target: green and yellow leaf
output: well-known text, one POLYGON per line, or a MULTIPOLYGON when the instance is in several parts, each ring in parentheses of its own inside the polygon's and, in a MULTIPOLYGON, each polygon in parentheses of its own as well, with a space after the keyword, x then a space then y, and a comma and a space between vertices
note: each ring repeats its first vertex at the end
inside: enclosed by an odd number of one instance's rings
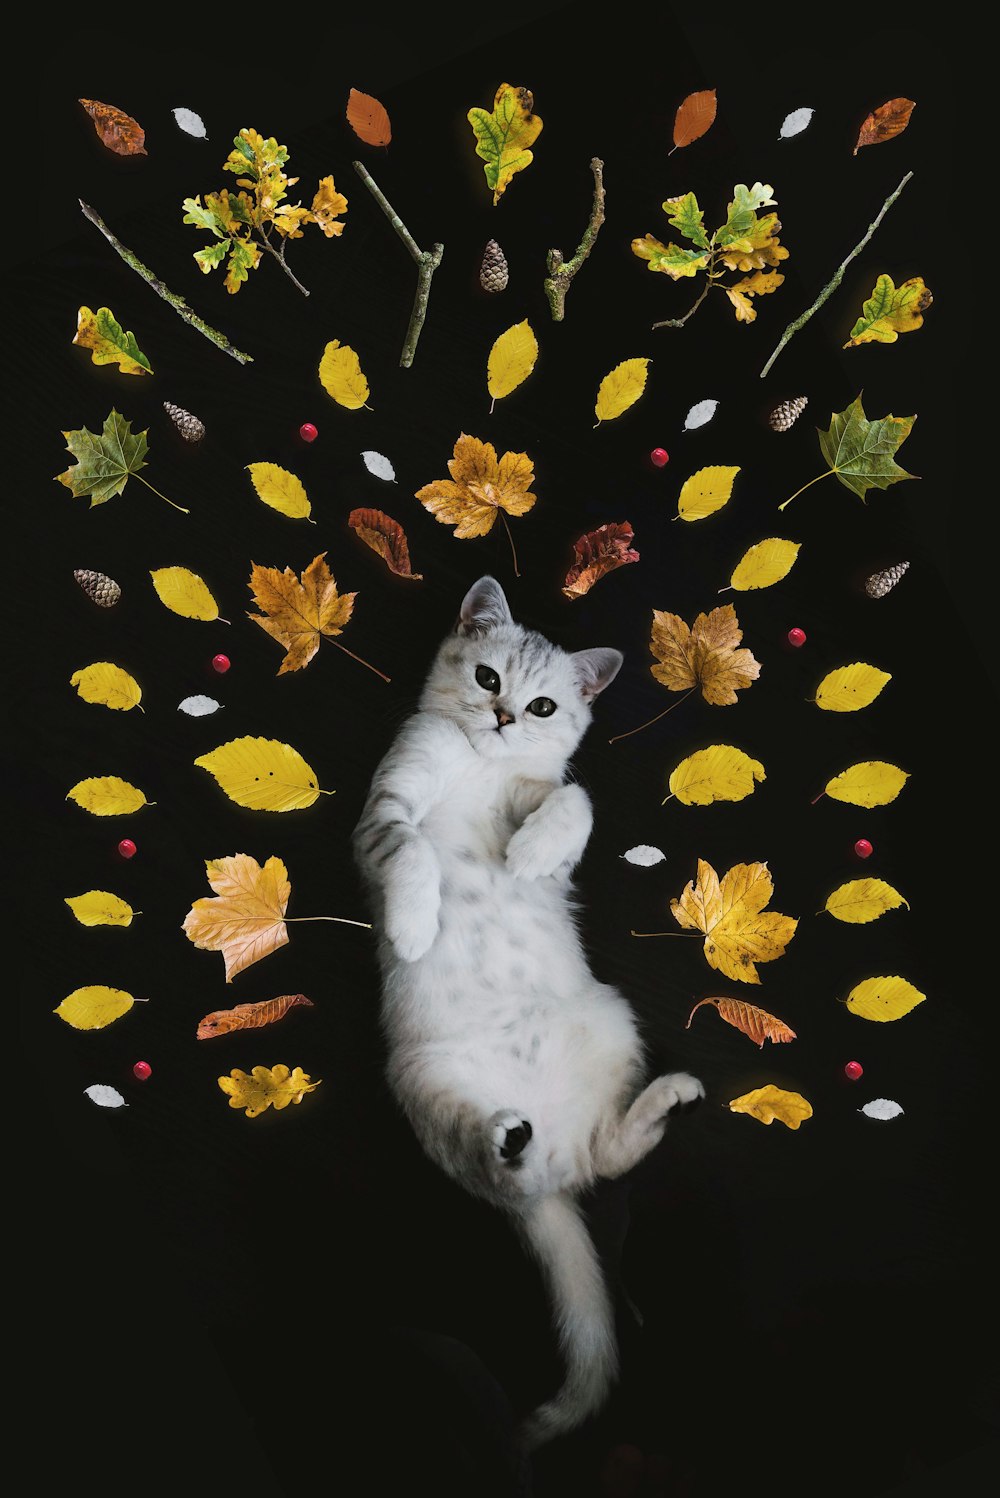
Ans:
POLYGON ((342 346, 338 340, 333 340, 326 345, 319 367, 319 377, 324 389, 337 403, 348 409, 358 409, 366 406, 370 392, 368 382, 361 368, 358 354, 348 346, 342 346))
POLYGON ((122 990, 99 985, 77 988, 62 1001, 53 1012, 74 1029, 83 1030, 102 1029, 124 1015, 132 1008, 135 1001, 132 995, 122 990))
POLYGON ((709 248, 709 240, 703 225, 703 213, 693 192, 688 193, 665 201, 662 205, 663 210, 668 216, 669 223, 698 247, 705 249, 709 248))
POLYGON ((202 621, 211 622, 219 618, 218 604, 202 578, 188 569, 180 566, 172 566, 149 571, 156 593, 166 608, 183 617, 202 621))
POLYGON ((813 1108, 801 1094, 779 1088, 772 1084, 768 1084, 731 1101, 728 1106, 730 1111, 747 1114, 768 1125, 776 1119, 795 1131, 802 1123, 813 1115, 813 1108))
POLYGON ((737 591, 748 591, 770 587, 785 577, 794 566, 801 544, 778 538, 770 538, 753 545, 743 556, 731 575, 730 586, 737 591))
POLYGON ((817 688, 816 705, 827 711, 848 712, 859 710, 871 704, 891 679, 891 675, 869 664, 856 662, 828 673, 817 688))
POLYGON ((756 783, 766 779, 763 765, 737 748, 727 745, 715 745, 694 753, 680 762, 669 777, 669 792, 685 805, 707 805, 717 801, 739 801, 752 794, 756 783))
POLYGON ((65 901, 75 917, 82 925, 90 927, 101 925, 128 927, 136 913, 128 903, 113 893, 101 890, 91 890, 79 896, 73 897, 65 897, 65 901))
POLYGON ((678 514, 681 519, 691 522, 709 516, 724 506, 730 498, 735 478, 740 471, 739 466, 708 466, 699 470, 688 478, 682 486, 678 501, 678 514))
POLYGON ((144 806, 156 804, 147 801, 143 792, 132 784, 116 776, 89 777, 78 782, 67 794, 67 799, 71 799, 84 809, 97 816, 123 815, 134 812, 144 806))
POLYGON ((90 349, 92 362, 97 365, 117 364, 123 373, 135 375, 153 372, 147 358, 138 347, 133 333, 124 331, 108 307, 100 307, 95 314, 89 307, 81 306, 78 311, 78 327, 73 340, 74 344, 90 349))
POLYGON ((649 270, 666 274, 673 279, 692 277, 707 266, 709 259, 709 251, 690 250, 672 243, 666 246, 652 235, 647 234, 633 239, 631 246, 633 254, 647 261, 649 270))
POLYGON ((879 761, 866 761, 855 764, 831 779, 825 787, 826 794, 836 800, 868 808, 888 804, 896 799, 910 775, 891 763, 879 761))
POLYGON ((111 498, 122 493, 129 478, 146 466, 145 458, 148 450, 147 432, 132 434, 130 422, 113 409, 105 421, 102 434, 91 433, 87 428, 63 432, 67 448, 77 460, 75 465, 56 477, 76 497, 90 497, 92 507, 106 502, 111 498))
POLYGON ((832 414, 830 430, 818 432, 820 447, 824 457, 839 481, 864 500, 868 487, 884 489, 897 482, 914 477, 894 461, 894 454, 910 434, 916 417, 896 418, 891 415, 871 422, 866 418, 860 394, 844 412, 832 414))
POLYGON ((228 797, 239 805, 250 809, 279 812, 305 808, 314 804, 322 793, 314 770, 294 748, 280 741, 249 736, 229 741, 195 760, 195 765, 208 770, 228 797))
POLYGON ((304 487, 296 475, 274 464, 263 462, 246 465, 254 487, 261 500, 272 508, 291 518, 309 518, 311 511, 311 505, 304 487))
POLYGON ((846 1001, 847 1008, 853 1013, 870 1021, 889 1022, 905 1016, 926 999, 926 995, 919 991, 913 984, 898 976, 881 976, 866 979, 853 988, 846 1001))
POLYGON ((611 370, 601 381, 595 405, 595 413, 599 422, 618 417, 641 397, 646 385, 649 359, 640 357, 624 361, 611 370))
POLYGON ((863 878, 844 883, 832 892, 826 902, 824 909, 838 920, 848 923, 869 923, 888 911, 903 906, 909 908, 908 903, 894 887, 882 880, 871 878, 863 878))
POLYGON ((493 192, 494 207, 516 173, 525 169, 533 159, 531 147, 543 128, 542 119, 533 113, 533 95, 528 89, 502 83, 496 93, 492 113, 480 108, 470 108, 467 116, 476 138, 476 154, 484 160, 487 185, 493 192))
POLYGON ((871 298, 863 304, 862 315, 855 324, 845 348, 872 342, 885 343, 895 342, 900 334, 919 329, 923 323, 923 313, 933 302, 932 294, 919 276, 907 280, 897 288, 888 274, 881 274, 877 279, 871 298))
POLYGON ((105 706, 111 709, 126 711, 140 705, 142 694, 140 686, 130 674, 118 666, 108 662, 98 662, 74 672, 69 683, 76 688, 79 695, 86 702, 105 706))
POLYGON ((538 354, 538 343, 528 321, 524 320, 508 329, 497 338, 492 347, 488 361, 488 392, 494 400, 507 396, 532 373, 538 354))

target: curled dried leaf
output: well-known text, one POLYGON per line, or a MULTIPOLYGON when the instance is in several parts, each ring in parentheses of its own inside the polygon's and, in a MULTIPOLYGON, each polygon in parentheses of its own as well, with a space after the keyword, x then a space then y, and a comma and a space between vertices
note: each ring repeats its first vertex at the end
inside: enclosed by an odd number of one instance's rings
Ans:
POLYGON ((766 1010, 739 1000, 728 998, 705 998, 694 1005, 684 1028, 690 1028, 694 1013, 701 1007, 707 1004, 715 1006, 721 1018, 727 1023, 735 1027, 761 1047, 767 1039, 775 1043, 788 1042, 796 1038, 796 1034, 788 1025, 766 1010))
POLYGON ((366 508, 357 508, 348 515, 348 524, 365 544, 383 558, 390 570, 397 575, 419 581, 423 575, 412 572, 407 538, 401 524, 380 510, 366 508))
POLYGON ((219 1037, 237 1030, 259 1028, 275 1023, 283 1018, 291 1008, 298 1006, 314 1007, 313 1002, 302 993, 279 996, 273 999, 238 1005, 230 1009, 212 1012, 199 1021, 196 1039, 203 1040, 219 1037))
POLYGON ((584 596, 598 580, 617 568, 640 560, 639 553, 630 547, 634 534, 630 523, 624 522, 606 524, 580 537, 574 544, 575 561, 568 573, 562 588, 563 595, 573 599, 584 596))
POLYGON ((145 155, 143 127, 133 118, 120 109, 98 101, 82 98, 78 100, 93 121, 98 136, 104 145, 117 154, 126 155, 145 155))
POLYGON ((852 154, 856 156, 860 148, 892 139, 906 129, 916 102, 900 97, 888 101, 872 111, 866 118, 862 125, 852 154))

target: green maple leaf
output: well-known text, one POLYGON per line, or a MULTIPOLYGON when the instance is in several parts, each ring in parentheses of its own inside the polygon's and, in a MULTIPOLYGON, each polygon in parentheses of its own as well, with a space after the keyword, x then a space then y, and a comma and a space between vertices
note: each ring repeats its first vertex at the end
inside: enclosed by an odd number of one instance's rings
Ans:
POLYGON ((871 422, 866 418, 860 394, 843 412, 833 414, 829 430, 818 433, 821 450, 829 466, 825 472, 810 481, 778 507, 781 511, 806 488, 831 474, 864 501, 867 490, 872 487, 884 489, 897 482, 915 477, 894 461, 894 455, 911 432, 916 416, 897 418, 891 415, 871 422))
POLYGON ((105 421, 101 435, 82 429, 63 432, 69 452, 77 459, 77 464, 55 477, 77 497, 90 497, 92 508, 122 493, 130 477, 134 476, 174 508, 189 512, 166 497, 141 477, 139 470, 146 466, 147 432, 132 433, 129 421, 113 409, 105 421))

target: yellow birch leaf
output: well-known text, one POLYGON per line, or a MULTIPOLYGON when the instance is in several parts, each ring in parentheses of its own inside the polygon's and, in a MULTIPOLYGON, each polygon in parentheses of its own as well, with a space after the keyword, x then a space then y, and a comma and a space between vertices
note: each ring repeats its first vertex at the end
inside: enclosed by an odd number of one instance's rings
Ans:
POLYGON ((718 801, 740 801, 752 793, 756 783, 766 778, 763 765, 735 747, 726 745, 714 745, 693 754, 681 761, 670 775, 669 786, 670 793, 686 805, 706 805, 718 801))
POLYGON ((195 764, 212 774, 226 795, 239 805, 252 809, 277 812, 306 808, 315 803, 323 792, 318 788, 315 771, 293 747, 279 741, 248 736, 229 741, 195 760, 195 764))
POLYGON ((747 591, 765 588, 774 585, 788 574, 795 563, 801 544, 778 538, 770 538, 753 545, 743 556, 732 573, 729 586, 738 591, 747 591))
POLYGON ((99 816, 120 815, 134 812, 144 806, 156 804, 147 801, 143 792, 133 785, 116 776, 89 777, 78 782, 67 794, 67 799, 72 799, 85 810, 99 816))
POLYGON ((730 1111, 747 1114, 767 1125, 776 1119, 796 1131, 801 1123, 813 1115, 812 1107, 801 1094, 784 1090, 771 1083, 733 1100, 728 1104, 730 1111))
POLYGON ((497 338, 492 347, 488 361, 488 392, 494 400, 507 396, 529 376, 533 369, 538 355, 538 342, 527 319, 509 328, 497 338))
POLYGON ((639 399, 645 388, 650 359, 639 357, 624 361, 611 370, 601 381, 595 405, 595 412, 599 423, 619 416, 639 399))
POLYGON ((898 976, 880 976, 864 980, 853 988, 846 1001, 847 1008, 853 1013, 868 1020, 882 1022, 893 1021, 904 1016, 925 1000, 926 996, 906 980, 898 976))
POLYGON ((262 462, 246 465, 256 492, 263 502, 288 517, 297 519, 310 517, 311 505, 303 485, 296 475, 274 464, 262 462))
POLYGON ((285 1065, 280 1064, 272 1068, 254 1066, 250 1075, 235 1067, 229 1075, 218 1078, 218 1085, 229 1097, 229 1107, 244 1110, 247 1117, 256 1117, 272 1105, 277 1111, 300 1102, 305 1095, 319 1087, 320 1081, 312 1082, 310 1077, 299 1066, 291 1070, 285 1065))
POLYGON ((98 662, 78 670, 70 677, 70 684, 76 688, 79 695, 86 702, 124 711, 140 705, 142 693, 139 685, 129 673, 109 662, 98 662))
POLYGON ((149 571, 154 587, 162 603, 171 611, 183 617, 202 621, 211 622, 219 618, 218 603, 201 577, 184 567, 172 566, 149 571))
POLYGON ((688 478, 683 485, 678 500, 678 516, 685 521, 693 521, 707 517, 724 506, 730 498, 735 478, 740 471, 740 467, 720 466, 715 465, 702 468, 688 478))
POLYGON ((358 355, 352 348, 340 344, 339 340, 333 340, 326 345, 319 367, 319 377, 324 389, 339 404, 349 409, 359 409, 366 405, 370 393, 367 380, 361 369, 358 355))
POLYGON ((135 1002, 133 996, 122 990, 104 986, 87 986, 76 989, 61 1002, 53 1012, 74 1029, 89 1030, 104 1028, 128 1012, 135 1002))
POLYGON ((856 711, 871 704, 891 679, 891 675, 871 665, 863 663, 853 663, 828 673, 823 679, 816 691, 816 705, 822 709, 837 712, 856 711))
POLYGON ((888 804, 897 798, 910 774, 889 763, 880 761, 866 761, 855 764, 831 779, 825 787, 825 793, 834 799, 867 808, 888 804))
POLYGON ((65 897, 65 901, 78 921, 85 926, 107 925, 129 927, 135 913, 128 903, 113 893, 101 890, 91 890, 77 897, 65 897))
POLYGON ((108 307, 100 307, 96 314, 88 307, 80 306, 78 313, 78 327, 72 343, 91 350, 92 363, 99 366, 115 362, 124 374, 139 375, 152 372, 148 359, 138 347, 133 333, 124 331, 108 307))
POLYGON ((839 920, 849 923, 866 923, 876 919, 887 911, 903 906, 909 908, 908 903, 893 886, 882 880, 871 878, 863 878, 844 883, 831 893, 826 902, 825 910, 839 920))

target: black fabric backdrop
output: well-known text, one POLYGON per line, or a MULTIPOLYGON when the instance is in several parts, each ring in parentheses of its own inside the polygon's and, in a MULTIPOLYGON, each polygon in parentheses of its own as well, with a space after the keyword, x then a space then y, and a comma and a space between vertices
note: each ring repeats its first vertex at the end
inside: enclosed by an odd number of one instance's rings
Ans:
POLYGON ((596 33, 575 9, 536 7, 530 26, 449 16, 282 18, 264 34, 180 12, 145 37, 83 22, 38 40, 26 76, 44 207, 10 227, 21 248, 9 365, 26 461, 6 507, 12 722, 7 737, 21 917, 12 934, 24 964, 25 1344, 36 1352, 25 1405, 49 1430, 36 1455, 48 1484, 95 1478, 109 1491, 397 1492, 404 1481, 473 1493, 514 1491, 470 1408, 490 1372, 514 1411, 527 1410, 559 1376, 541 1285, 505 1223, 433 1170, 395 1113, 383 1083, 372 945, 365 932, 321 923, 293 927, 289 946, 224 986, 222 957, 195 950, 178 928, 205 885, 204 859, 240 851, 286 861, 294 914, 365 915, 348 843, 371 777, 469 583, 486 571, 503 581, 517 616, 569 646, 617 645, 627 659, 576 762, 596 806, 595 832, 579 875, 592 965, 635 1004, 657 1068, 686 1067, 704 1079, 709 1098, 627 1182, 594 1198, 594 1230, 646 1325, 623 1324, 624 1382, 598 1423, 540 1455, 531 1478, 536 1495, 927 1492, 961 1488, 996 1433, 982 1138, 989 1056, 984 1034, 988 979, 962 953, 975 934, 961 842, 981 834, 966 773, 940 767, 962 740, 988 757, 984 721, 995 691, 977 620, 975 499, 956 477, 959 386, 950 243, 927 229, 951 182, 949 45, 885 23, 856 39, 772 17, 691 16, 670 5, 637 9, 596 33), (247 124, 286 143, 305 195, 328 172, 351 202, 341 240, 310 232, 288 250, 307 302, 268 260, 234 299, 189 258, 205 237, 180 222, 183 196, 218 189, 230 137, 247 124), (633 235, 666 232, 660 201, 692 187, 714 225, 736 181, 772 181, 791 254, 784 284, 746 328, 714 297, 682 331, 649 329, 690 304, 690 286, 650 275, 628 248, 633 235), (667 705, 647 668, 650 609, 706 610, 748 544, 775 533, 804 543, 790 578, 735 605, 763 674, 732 710, 690 701, 656 727, 612 747, 606 740, 667 705), (753 991, 717 980, 694 942, 634 942, 628 929, 662 929, 700 854, 717 866, 766 859, 779 909, 802 917, 794 942, 753 991), (326 644, 306 671, 278 679, 279 647, 245 619, 250 561, 300 569, 324 549, 340 586, 360 592, 345 643, 393 677, 391 686, 326 644), (514 525, 523 576, 514 578, 504 532, 460 544, 411 497, 444 469, 461 430, 534 458, 538 504, 514 525), (863 390, 868 415, 920 413, 900 461, 922 479, 860 501, 829 479, 779 516, 775 506, 822 467, 814 431, 863 390), (192 759, 242 733, 290 741, 338 794, 284 817, 239 810, 192 759), (67 463, 60 431, 100 425, 113 405, 150 436, 149 480, 192 512, 171 511, 139 483, 95 511, 51 482, 67 463), (494 210, 464 115, 504 80, 532 87, 544 127, 532 164, 494 210), (739 806, 660 807, 666 773, 686 752, 733 741, 765 762, 767 782, 739 806), (887 348, 840 349, 880 271, 924 277, 936 296, 923 330, 887 348), (415 268, 349 165, 360 155, 422 245, 446 244, 413 369, 398 368, 415 268), (324 1080, 301 1106, 250 1121, 227 1107, 215 1078, 234 1067, 284 1061, 324 1080), (628 519, 642 558, 572 604, 559 593, 575 537, 603 522, 628 519), (78 198, 255 361, 242 368, 184 325, 79 216, 78 198), (573 251, 590 207, 590 155, 605 159, 608 221, 555 326, 541 291, 547 247, 573 251), (97 368, 70 342, 79 305, 110 306, 152 361, 152 379, 97 368), (917 175, 834 295, 761 382, 757 374, 787 321, 808 304, 906 171, 917 175), (814 798, 834 772, 866 756, 898 761, 912 776, 896 804, 870 812, 814 798), (798 1030, 795 1045, 759 1051, 707 1011, 683 1029, 693 999, 716 992, 759 1000, 798 1030), (199 1044, 194 1026, 206 1011, 294 990, 316 1001, 274 1030, 199 1044), (499 331, 528 316, 542 348, 531 380, 488 415, 485 358, 499 331), (889 879, 912 907, 858 928, 815 915, 837 883, 863 873, 889 879), (89 981, 123 987, 150 1000, 102 1032, 74 1033, 50 1013, 66 992, 89 981), (826 670, 870 660, 894 676, 876 704, 854 716, 823 714, 807 701, 826 670), (345 526, 355 505, 382 506, 406 526, 420 584, 394 578, 345 526), (838 1003, 861 977, 899 971, 929 998, 898 1024, 866 1024, 838 1003), (162 609, 147 571, 174 563, 202 574, 233 625, 191 623, 162 609), (121 663, 143 684, 145 714, 114 715, 77 699, 68 676, 101 658, 121 663), (670 524, 681 480, 707 462, 742 467, 729 507, 697 525, 670 524), (728 1113, 727 1100, 768 1081, 805 1093, 815 1115, 797 1134, 728 1113), (308 487, 317 527, 278 516, 255 499, 244 465, 265 459, 294 470, 308 487), (136 782, 157 806, 112 822, 64 801, 75 780, 109 772, 136 782), (319 387, 316 365, 333 337, 360 351, 374 410, 343 411, 319 387), (621 419, 593 430, 593 394, 610 366, 637 354, 652 357, 646 396, 621 419), (81 94, 122 106, 146 126, 149 157, 123 160, 105 151, 76 101, 81 94), (128 931, 77 926, 61 900, 90 887, 115 889, 143 913, 128 931), (387 152, 358 146, 342 115, 352 84, 384 99, 396 132, 387 152), (667 158, 674 110, 685 93, 716 86, 720 113, 710 135, 667 158), (851 157, 867 109, 900 93, 919 101, 905 136, 851 157), (73 583, 73 567, 98 567, 123 584, 121 605, 98 612, 73 583), (476 285, 480 252, 495 234, 510 260, 509 289, 490 299, 476 285), (197 451, 183 446, 160 407, 167 398, 201 415, 209 434, 197 451), (864 597, 863 576, 905 556, 912 570, 885 601, 864 597), (769 431, 766 411, 801 392, 810 406, 788 435, 769 431), (81 1091, 99 1080, 122 1090, 128 1110, 98 1111, 81 1091), (208 143, 180 134, 168 111, 181 103, 204 115, 208 143), (686 409, 709 395, 722 403, 710 427, 683 435, 686 409), (198 721, 175 710, 191 692, 217 695, 225 710, 198 721), (804 103, 817 111, 807 134, 779 142, 780 120, 804 103), (642 871, 618 856, 638 841, 662 846, 666 861, 642 871), (904 1105, 902 1119, 871 1123, 857 1110, 879 1094, 904 1105), (361 448, 391 456, 398 488, 366 473, 361 448), (641 1490, 607 1462, 646 1464, 641 1490), (140 848, 128 864, 114 850, 126 833, 140 848), (851 850, 861 835, 876 845, 866 865, 851 850))

